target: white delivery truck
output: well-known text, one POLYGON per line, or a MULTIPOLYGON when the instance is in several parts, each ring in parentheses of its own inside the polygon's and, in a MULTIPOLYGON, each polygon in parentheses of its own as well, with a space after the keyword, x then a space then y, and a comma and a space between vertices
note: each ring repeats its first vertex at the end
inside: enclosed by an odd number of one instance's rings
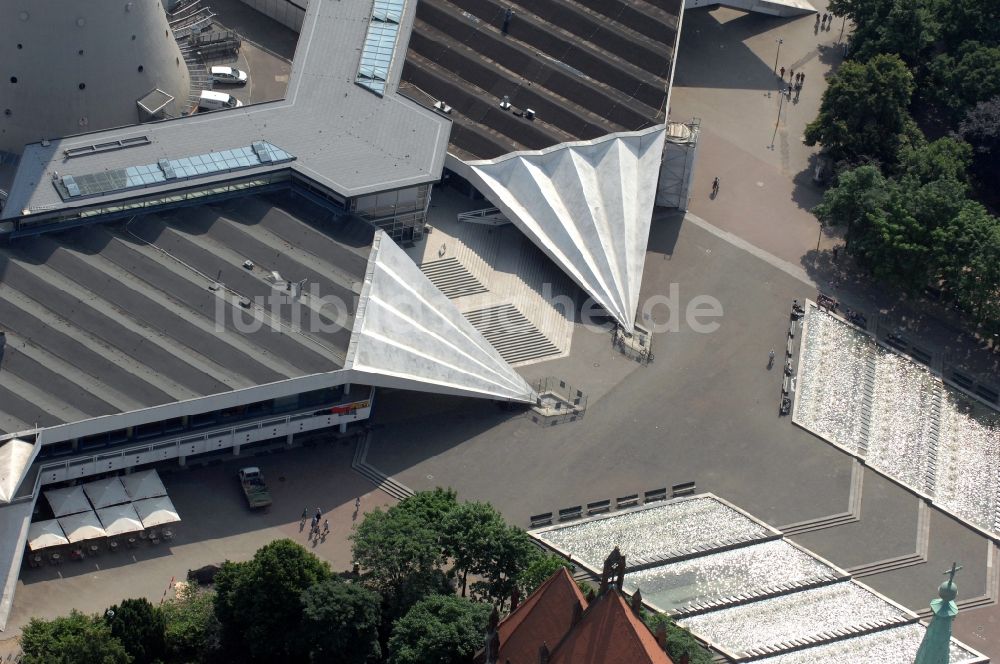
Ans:
POLYGON ((229 108, 235 108, 243 106, 241 102, 230 94, 213 91, 205 90, 200 92, 199 104, 199 108, 209 110, 213 110, 229 108))

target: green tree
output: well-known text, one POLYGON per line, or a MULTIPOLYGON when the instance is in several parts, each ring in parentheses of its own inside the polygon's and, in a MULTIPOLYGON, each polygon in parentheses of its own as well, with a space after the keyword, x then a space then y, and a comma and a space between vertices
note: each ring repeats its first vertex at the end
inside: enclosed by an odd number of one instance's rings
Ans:
POLYGON ((33 618, 22 631, 21 645, 24 655, 22 662, 26 664, 130 664, 132 659, 120 641, 112 635, 110 627, 103 618, 72 611, 69 616, 60 617, 50 621, 33 618))
POLYGON ((846 227, 846 241, 849 250, 856 236, 863 233, 868 215, 885 206, 891 193, 890 184, 876 165, 868 164, 850 169, 840 174, 837 179, 836 185, 825 191, 821 203, 814 208, 813 212, 821 222, 830 225, 841 225, 846 227))
POLYGON ((331 576, 328 565, 288 538, 270 543, 259 549, 250 561, 239 563, 225 562, 215 579, 216 593, 215 608, 222 630, 223 648, 231 658, 242 658, 257 662, 300 662, 306 657, 299 628, 302 620, 301 594, 307 589, 331 576))
POLYGON ((488 569, 501 539, 505 536, 508 527, 499 513, 490 503, 474 502, 465 502, 453 508, 443 522, 445 552, 453 562, 453 566, 460 579, 462 597, 466 597, 467 578, 470 571, 479 572, 488 569))
POLYGON ((526 597, 535 590, 559 569, 564 567, 573 572, 575 568, 572 563, 560 556, 549 554, 539 553, 518 573, 517 584, 522 597, 526 597))
POLYGON ((113 636, 119 640, 131 657, 134 664, 150 664, 162 660, 165 654, 165 645, 164 636, 166 623, 163 614, 145 598, 126 600, 109 608, 104 615, 113 636))
POLYGON ((956 138, 946 137, 929 143, 925 142, 905 146, 901 149, 899 170, 903 178, 909 178, 912 182, 911 186, 925 185, 938 180, 948 179, 964 184, 967 180, 967 171, 972 159, 973 150, 969 144, 956 138))
POLYGON ((525 531, 513 526, 507 526, 499 538, 494 543, 491 556, 472 571, 481 578, 472 585, 476 595, 502 608, 506 605, 518 586, 518 580, 522 570, 526 569, 538 554, 538 550, 525 531))
POLYGON ((305 591, 302 596, 303 610, 302 628, 314 662, 337 662, 343 664, 369 664, 381 661, 381 650, 379 641, 380 609, 381 598, 375 593, 355 583, 348 583, 336 577, 321 582, 305 591))
POLYGON ((163 604, 162 610, 166 623, 164 635, 167 661, 189 664, 210 661, 219 648, 220 626, 214 610, 215 593, 190 586, 186 586, 179 590, 175 598, 163 604))
POLYGON ((895 0, 884 21, 878 25, 877 37, 864 44, 858 44, 862 57, 879 53, 896 53, 911 66, 920 64, 939 36, 940 26, 933 9, 933 0, 895 0))
POLYGON ((419 492, 405 499, 396 505, 394 509, 410 514, 419 519, 430 527, 439 530, 441 525, 445 520, 450 512, 458 506, 457 495, 454 490, 438 487, 432 490, 419 492))
POLYGON ((904 198, 896 191, 885 206, 866 215, 862 227, 864 231, 855 239, 850 252, 878 278, 910 292, 917 290, 926 284, 930 267, 929 262, 930 250, 927 239, 927 230, 918 221, 904 198))
POLYGON ((377 509, 369 512, 351 535, 353 561, 359 567, 363 583, 383 595, 394 594, 404 582, 411 581, 416 577, 429 575, 441 568, 445 560, 442 547, 442 536, 435 524, 428 523, 415 511, 400 508, 401 503, 384 511, 377 509))
POLYGON ((381 632, 383 639, 387 641, 393 622, 404 615, 419 600, 429 595, 452 592, 442 571, 446 562, 442 524, 455 502, 454 494, 440 489, 432 492, 419 493, 384 511, 377 509, 369 512, 351 535, 353 560, 360 572, 362 584, 378 593, 383 599, 381 632))
POLYGON ((711 664, 713 658, 709 651, 702 647, 690 633, 679 626, 665 614, 651 614, 643 612, 642 618, 651 631, 655 634, 662 628, 666 631, 666 652, 674 662, 680 662, 683 657, 687 656, 690 664, 711 664))
POLYGON ((956 51, 950 51, 937 55, 933 60, 930 67, 929 80, 933 88, 933 99, 939 107, 949 110, 956 120, 978 103, 1000 94, 1000 46, 993 44, 986 44, 976 41, 968 41, 961 44, 956 51))
POLYGON ((1000 322, 1000 220, 989 214, 982 205, 970 201, 934 232, 935 262, 947 288, 963 308, 970 312, 977 322, 1000 322))
POLYGON ((920 134, 907 110, 914 87, 913 76, 898 55, 879 55, 864 63, 849 61, 842 65, 825 92, 817 118, 806 127, 805 140, 808 145, 822 144, 835 161, 846 160, 853 163, 875 160, 884 164, 894 164, 899 147, 909 140, 915 140, 920 134))
POLYGON ((391 664, 467 664, 482 645, 485 631, 491 610, 488 604, 469 601, 458 597, 441 595, 429 597, 417 603, 395 624, 389 644, 390 660, 391 664))

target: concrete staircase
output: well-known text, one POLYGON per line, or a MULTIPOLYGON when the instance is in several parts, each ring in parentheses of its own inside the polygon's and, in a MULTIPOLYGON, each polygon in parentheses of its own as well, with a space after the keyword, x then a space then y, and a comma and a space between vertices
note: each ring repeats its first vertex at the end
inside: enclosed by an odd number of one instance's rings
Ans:
POLYGON ((464 315, 501 355, 509 363, 523 362, 560 354, 560 350, 553 344, 512 304, 503 304, 497 306, 465 312, 464 315))
POLYGON ((454 257, 450 257, 422 264, 420 269, 442 293, 450 299, 487 292, 487 288, 481 283, 454 257))

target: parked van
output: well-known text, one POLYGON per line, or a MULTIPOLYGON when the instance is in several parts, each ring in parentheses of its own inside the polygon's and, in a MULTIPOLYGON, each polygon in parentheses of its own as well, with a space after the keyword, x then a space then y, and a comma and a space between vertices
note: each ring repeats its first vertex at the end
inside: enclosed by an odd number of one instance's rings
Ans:
POLYGON ((199 108, 210 110, 241 107, 244 104, 229 94, 220 92, 204 90, 200 93, 199 108))

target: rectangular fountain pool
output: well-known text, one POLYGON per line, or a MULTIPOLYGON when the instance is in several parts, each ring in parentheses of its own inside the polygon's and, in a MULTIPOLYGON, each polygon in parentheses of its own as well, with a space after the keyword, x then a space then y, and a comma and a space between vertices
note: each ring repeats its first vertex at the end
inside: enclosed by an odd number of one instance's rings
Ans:
POLYGON ((871 467, 933 500, 936 505, 982 530, 995 534, 1000 533, 1000 413, 945 383, 924 366, 877 343, 872 337, 810 303, 807 309, 793 422, 865 460, 871 467))
POLYGON ((552 527, 533 532, 535 537, 594 570, 600 570, 611 551, 617 546, 626 559, 626 564, 631 567, 646 561, 667 560, 698 551, 706 551, 735 543, 761 540, 779 535, 776 531, 751 518, 714 497, 698 497, 645 506, 636 510, 622 511, 568 525, 552 527))
MULTIPOLYGON (((881 664, 912 664, 926 629, 920 624, 908 624, 885 630, 758 660, 759 664, 839 664, 850 663, 881 664)), ((949 664, 973 664, 987 661, 987 659, 962 647, 953 640, 951 644, 949 664)))
POLYGON ((847 575, 784 540, 773 540, 676 562, 626 574, 624 584, 625 590, 630 593, 640 590, 645 601, 663 611, 679 611, 716 604, 735 603, 735 597, 755 597, 774 593, 780 589, 838 578, 847 575))
POLYGON ((851 580, 722 609, 679 620, 679 624, 728 653, 739 655, 755 650, 764 652, 770 648, 787 649, 787 644, 792 641, 809 642, 839 631, 859 629, 866 625, 902 623, 912 619, 910 614, 851 580))

